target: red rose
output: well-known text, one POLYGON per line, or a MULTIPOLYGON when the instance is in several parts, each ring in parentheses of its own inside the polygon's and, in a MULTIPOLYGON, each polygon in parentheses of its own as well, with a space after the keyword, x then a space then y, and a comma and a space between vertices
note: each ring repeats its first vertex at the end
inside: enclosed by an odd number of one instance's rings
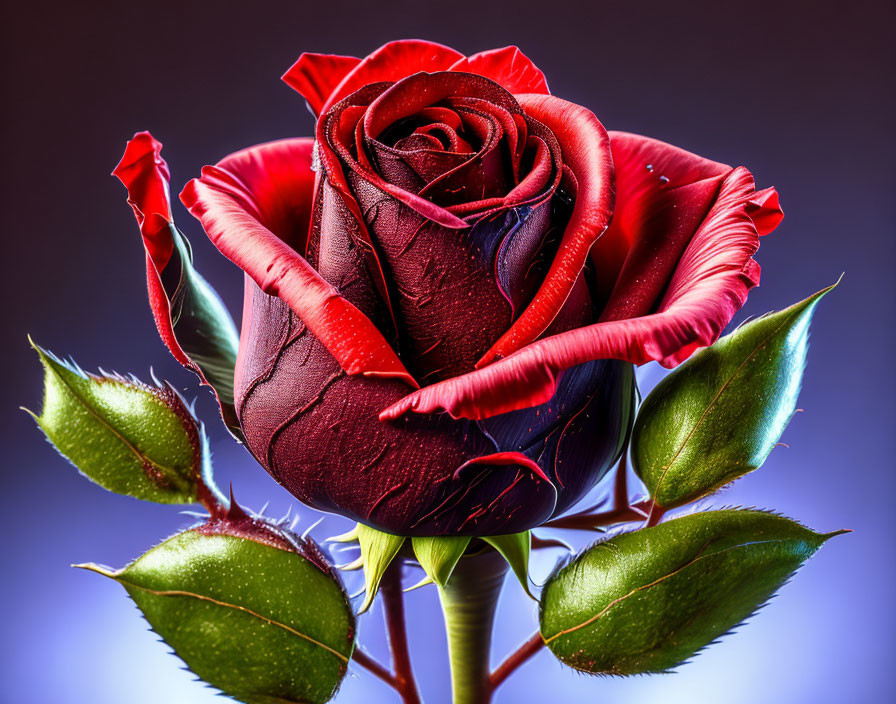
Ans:
MULTIPOLYGON (((620 456, 632 420, 633 364, 657 360, 670 367, 716 339, 758 280, 757 238, 775 228, 781 217, 774 190, 755 191, 751 175, 648 138, 606 131, 590 110, 550 95, 542 73, 514 46, 465 57, 452 49, 420 40, 389 43, 366 58, 304 54, 284 77, 317 114, 316 139, 291 139, 259 145, 229 156, 189 183, 180 196, 219 249, 246 272, 246 295, 233 391, 239 426, 254 457, 295 496, 311 505, 399 534, 502 534, 527 529, 566 509, 593 487, 620 456)), ((142 134, 127 161, 146 167, 124 176, 155 268, 164 274, 158 231, 147 232, 145 212, 170 221, 159 143, 142 134)), ((169 347, 184 354, 166 322, 170 303, 155 295, 154 308, 169 347)))

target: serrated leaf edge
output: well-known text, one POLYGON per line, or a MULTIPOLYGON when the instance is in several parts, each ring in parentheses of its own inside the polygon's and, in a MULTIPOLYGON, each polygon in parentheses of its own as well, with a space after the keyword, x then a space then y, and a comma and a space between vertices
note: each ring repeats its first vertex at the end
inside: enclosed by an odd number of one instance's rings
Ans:
POLYGON ((287 625, 265 616, 245 607, 214 599, 214 598, 187 591, 177 590, 153 590, 122 578, 120 571, 110 570, 94 563, 72 564, 76 568, 91 571, 114 580, 123 586, 131 587, 158 596, 175 596, 190 597, 249 614, 271 625, 279 627, 294 635, 299 637, 329 652, 347 665, 350 658, 327 645, 287 625))

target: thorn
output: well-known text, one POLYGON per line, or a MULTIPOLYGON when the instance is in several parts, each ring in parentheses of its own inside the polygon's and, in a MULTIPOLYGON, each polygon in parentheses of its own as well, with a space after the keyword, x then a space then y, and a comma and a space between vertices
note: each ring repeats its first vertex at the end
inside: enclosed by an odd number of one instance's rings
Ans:
POLYGON ((336 569, 343 571, 354 571, 363 568, 363 557, 359 557, 351 562, 344 565, 335 565, 336 569))
POLYGON ((263 515, 270 503, 270 501, 267 501, 262 507, 260 511, 259 510, 259 515, 263 515))
POLYGON ((784 448, 790 449, 790 447, 787 443, 779 442, 773 446, 773 449, 779 446, 786 447, 784 448))
POLYGON ((238 503, 235 498, 232 483, 231 483, 229 488, 230 498, 230 504, 226 516, 229 521, 249 520, 250 516, 246 512, 238 503))
POLYGON ((319 519, 305 530, 302 534, 300 538, 305 541, 313 529, 320 525, 323 521, 325 517, 322 517, 319 519))

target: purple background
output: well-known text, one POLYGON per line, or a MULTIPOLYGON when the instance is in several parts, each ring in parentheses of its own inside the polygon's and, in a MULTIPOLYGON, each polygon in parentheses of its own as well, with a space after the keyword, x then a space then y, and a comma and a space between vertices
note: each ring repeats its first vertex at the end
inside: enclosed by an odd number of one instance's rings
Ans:
MULTIPOLYGON (((555 94, 591 107, 607 127, 649 134, 728 163, 749 165, 761 186, 777 185, 788 217, 762 247, 763 283, 738 319, 788 305, 847 273, 841 288, 823 302, 817 316, 799 413, 765 467, 714 501, 774 508, 823 531, 848 526, 856 531, 827 545, 758 617, 674 675, 620 680, 575 676, 543 652, 498 692, 497 702, 802 702, 884 701, 894 692, 893 517, 894 480, 893 85, 886 68, 894 56, 892 2, 636 3, 581 2, 489 3, 370 2, 358 7, 327 0, 321 2, 187 3, 7 3, 4 24, 4 309, 3 508, 2 652, 0 701, 94 704, 218 701, 166 652, 117 585, 67 566, 87 559, 118 566, 188 522, 177 510, 113 496, 88 483, 50 450, 19 404, 40 408, 41 373, 24 333, 85 365, 148 375, 149 367, 195 395, 192 377, 171 360, 157 338, 146 303, 141 245, 122 188, 108 175, 133 131, 149 128, 165 144, 176 190, 205 164, 248 144, 310 132, 313 123, 302 102, 278 77, 303 50, 363 55, 389 39, 416 36, 448 43, 467 53, 516 42, 545 70, 555 94)), ((428 703, 449 701, 442 628, 431 588, 408 596, 415 665, 428 703)), ((270 498, 273 512, 285 512, 291 499, 215 426, 211 428, 221 484, 233 481, 241 501, 256 508, 270 498)), ((180 207, 177 221, 192 238, 199 266, 237 312, 242 276, 208 244, 196 222, 180 207)), ((508 583, 493 657, 501 658, 534 628, 534 606, 508 583)), ((395 702, 396 696, 361 670, 346 680, 338 702, 395 702)), ((384 659, 379 608, 361 621, 361 640, 384 659)), ((321 537, 338 532, 345 522, 329 517, 315 534, 321 537)), ((640 374, 645 390, 659 378, 660 369, 648 365, 640 374)), ((212 406, 203 392, 199 408, 212 421, 212 406)), ((549 568, 553 556, 539 556, 535 572, 549 568)), ((303 526, 317 517, 302 508, 303 526)))

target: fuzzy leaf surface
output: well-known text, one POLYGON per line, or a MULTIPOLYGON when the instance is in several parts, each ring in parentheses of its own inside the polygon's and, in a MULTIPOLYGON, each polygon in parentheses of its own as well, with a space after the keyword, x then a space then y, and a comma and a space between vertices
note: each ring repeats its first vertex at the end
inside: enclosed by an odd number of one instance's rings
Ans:
POLYGON ((588 673, 622 675, 665 672, 679 665, 753 614, 832 534, 820 535, 789 519, 764 512, 748 510, 722 510, 688 515, 652 527, 621 535, 593 546, 552 576, 541 593, 540 632, 550 650, 565 664, 588 673))
POLYGON ((34 345, 45 371, 45 386, 43 408, 40 415, 32 414, 50 442, 85 476, 110 491, 157 503, 191 503, 196 501, 199 478, 208 473, 205 439, 196 420, 179 395, 170 387, 145 384, 135 379, 112 375, 90 375, 34 345))
POLYGON ((663 379, 647 397, 638 414, 632 436, 632 459, 634 468, 657 504, 667 509, 687 504, 760 467, 780 438, 795 411, 807 355, 810 323, 817 304, 833 285, 784 310, 767 315, 745 324, 710 347, 702 350, 663 379))
POLYGON ((355 624, 348 600, 340 584, 326 571, 296 552, 232 535, 210 535, 188 529, 152 549, 123 569, 114 572, 94 565, 80 565, 118 581, 136 603, 154 630, 168 643, 198 677, 245 704, 321 703, 331 699, 344 675, 354 647, 355 624))

